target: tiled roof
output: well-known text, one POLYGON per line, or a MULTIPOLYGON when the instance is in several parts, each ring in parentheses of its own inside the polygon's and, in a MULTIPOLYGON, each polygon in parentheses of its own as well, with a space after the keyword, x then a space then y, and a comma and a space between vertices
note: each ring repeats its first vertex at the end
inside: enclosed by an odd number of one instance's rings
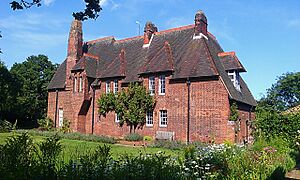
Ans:
POLYGON ((194 25, 189 25, 164 31, 156 32, 153 36, 149 47, 143 47, 143 37, 141 36, 120 40, 116 40, 112 37, 103 38, 87 42, 88 46, 87 55, 83 56, 78 63, 74 66, 72 70, 80 70, 84 69, 89 77, 101 79, 107 78, 124 77, 123 81, 124 83, 140 81, 140 76, 144 76, 148 73, 163 72, 167 71, 172 72, 172 79, 179 79, 191 77, 201 77, 220 76, 224 82, 229 92, 230 98, 251 105, 257 105, 245 82, 241 79, 241 92, 237 91, 230 80, 225 70, 233 68, 237 68, 241 71, 246 71, 235 55, 226 55, 216 40, 214 36, 208 33, 208 41, 204 38, 194 39, 194 25))
POLYGON ((238 70, 240 72, 246 72, 245 68, 243 66, 235 54, 235 52, 221 52, 223 53, 219 53, 218 55, 226 71, 231 70, 238 70))
POLYGON ((49 90, 54 89, 61 89, 65 88, 66 72, 66 59, 59 67, 51 80, 48 86, 48 88, 49 90))

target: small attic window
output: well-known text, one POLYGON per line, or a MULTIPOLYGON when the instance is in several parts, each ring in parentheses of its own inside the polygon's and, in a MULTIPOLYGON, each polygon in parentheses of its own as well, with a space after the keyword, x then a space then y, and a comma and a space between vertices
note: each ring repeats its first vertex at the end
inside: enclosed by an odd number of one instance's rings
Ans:
POLYGON ((239 93, 241 91, 240 86, 240 76, 238 71, 234 70, 231 70, 227 72, 230 79, 237 91, 238 89, 239 93))

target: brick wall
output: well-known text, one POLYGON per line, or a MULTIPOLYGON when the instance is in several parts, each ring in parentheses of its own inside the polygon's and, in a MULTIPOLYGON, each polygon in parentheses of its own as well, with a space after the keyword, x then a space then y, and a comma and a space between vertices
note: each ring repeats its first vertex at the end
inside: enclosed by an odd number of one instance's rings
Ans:
MULTIPOLYGON (((247 136, 246 122, 249 118, 249 112, 245 108, 239 109, 239 112, 241 121, 240 130, 237 137, 235 135, 235 124, 228 121, 230 113, 228 93, 223 83, 218 79, 211 79, 213 80, 192 81, 190 88, 190 141, 212 142, 221 143, 227 140, 233 142, 238 138, 238 142, 243 142, 243 139, 247 136)), ((188 88, 186 82, 175 82, 171 81, 169 76, 166 77, 166 91, 165 95, 158 95, 159 85, 159 76, 155 77, 155 95, 156 105, 153 114, 153 127, 144 126, 142 130, 137 130, 139 134, 155 137, 156 131, 164 131, 175 132, 175 140, 187 141, 187 126, 188 88), (168 116, 168 123, 167 127, 159 127, 159 110, 167 110, 168 116)), ((84 92, 62 91, 59 92, 59 108, 64 108, 64 117, 70 120, 73 131, 78 131, 84 133, 92 133, 92 89, 88 90, 88 81, 84 72, 81 73, 84 78, 84 92), (91 102, 84 116, 79 113, 84 100, 91 102)), ((105 117, 99 116, 98 111, 97 100, 106 89, 105 82, 101 82, 100 88, 96 89, 95 94, 96 99, 95 101, 94 134, 121 137, 129 133, 129 128, 125 124, 121 128, 115 121, 115 112, 108 113, 105 117)), ((48 116, 53 119, 55 110, 55 92, 49 92, 48 101, 48 116)), ((143 83, 148 89, 148 78, 143 78, 143 83)), ((113 80, 111 80, 111 92, 113 92, 113 80)), ((119 90, 121 90, 121 79, 119 82, 119 90)), ((80 73, 74 76, 80 76, 80 73)), ((249 130, 248 135, 250 135, 249 130)))

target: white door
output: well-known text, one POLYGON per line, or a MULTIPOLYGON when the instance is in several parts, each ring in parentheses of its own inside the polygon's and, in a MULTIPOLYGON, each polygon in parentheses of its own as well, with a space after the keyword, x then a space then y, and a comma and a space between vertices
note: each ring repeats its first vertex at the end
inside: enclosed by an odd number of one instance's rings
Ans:
POLYGON ((62 127, 63 123, 63 109, 59 109, 59 127, 62 127))

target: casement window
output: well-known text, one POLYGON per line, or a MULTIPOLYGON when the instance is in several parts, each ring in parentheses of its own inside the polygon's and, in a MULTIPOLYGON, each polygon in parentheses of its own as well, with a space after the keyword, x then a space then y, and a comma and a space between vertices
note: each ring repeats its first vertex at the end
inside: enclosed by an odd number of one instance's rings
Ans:
POLYGON ((114 80, 114 94, 117 94, 118 92, 118 80, 114 80))
POLYGON ((79 92, 82 92, 83 88, 83 80, 81 76, 79 79, 79 92))
POLYGON ((77 77, 74 78, 73 88, 73 92, 77 92, 77 77))
POLYGON ((58 123, 59 127, 62 127, 63 125, 63 109, 61 108, 59 108, 59 114, 58 112, 59 119, 58 117, 59 121, 58 123))
POLYGON ((153 126, 153 111, 148 111, 146 114, 146 126, 151 127, 153 126))
POLYGON ((241 91, 240 86, 240 79, 239 72, 234 70, 230 70, 232 71, 228 71, 228 75, 231 81, 236 89, 236 90, 241 91))
POLYGON ((115 122, 117 123, 121 122, 120 121, 118 114, 116 112, 115 117, 115 122))
POLYGON ((106 93, 110 93, 110 81, 106 81, 106 93))
POLYGON ((168 122, 167 115, 167 110, 160 110, 160 114, 159 125, 161 127, 167 127, 167 120, 168 122))
POLYGON ((165 95, 165 76, 163 75, 162 74, 159 78, 159 95, 165 95))
POLYGON ((149 77, 149 91, 150 95, 154 95, 155 93, 155 78, 156 77, 153 76, 149 77))

